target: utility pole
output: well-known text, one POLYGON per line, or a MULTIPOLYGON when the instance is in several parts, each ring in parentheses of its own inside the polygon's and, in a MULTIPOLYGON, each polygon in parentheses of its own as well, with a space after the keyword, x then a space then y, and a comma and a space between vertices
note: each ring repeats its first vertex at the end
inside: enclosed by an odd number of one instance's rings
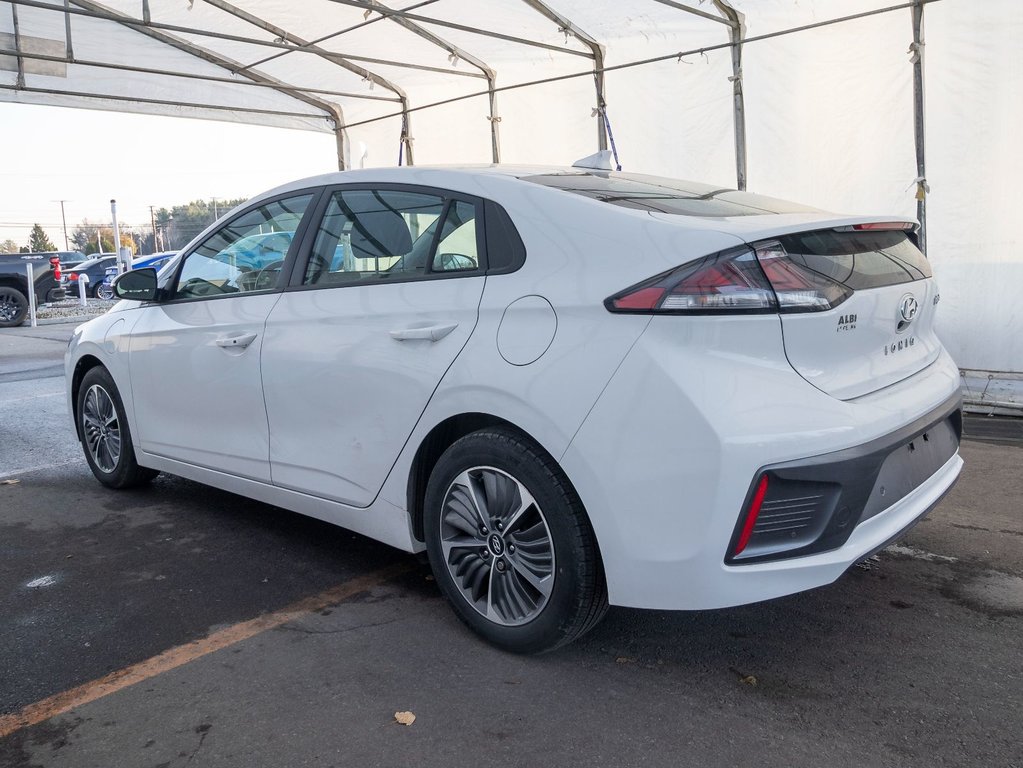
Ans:
POLYGON ((218 209, 217 204, 217 200, 214 196, 212 199, 214 211, 214 219, 215 221, 220 218, 219 217, 218 209))
POLYGON ((59 200, 61 208, 62 216, 63 231, 65 242, 65 250, 70 250, 69 246, 69 242, 66 223, 65 210, 64 204, 68 200, 59 200))
POLYGON ((149 208, 151 215, 151 222, 153 233, 153 253, 155 253, 159 250, 157 242, 157 233, 155 221, 154 206, 150 204, 149 208))

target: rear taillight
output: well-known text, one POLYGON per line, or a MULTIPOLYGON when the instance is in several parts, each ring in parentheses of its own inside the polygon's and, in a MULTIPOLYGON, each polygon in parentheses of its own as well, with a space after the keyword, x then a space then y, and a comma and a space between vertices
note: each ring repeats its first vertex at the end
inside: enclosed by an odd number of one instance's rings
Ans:
POLYGON ((61 267, 60 262, 58 257, 50 257, 49 261, 53 272, 53 276, 55 281, 60 281, 61 277, 61 267))
POLYGON ((633 286, 605 300, 605 305, 611 312, 674 314, 758 313, 778 311, 775 296, 753 251, 748 248, 730 250, 688 263, 633 286))
POLYGON ((71 271, 73 272, 69 272, 68 277, 69 281, 77 281, 79 276, 77 272, 71 271))
POLYGON ((786 252, 779 242, 774 241, 726 251, 691 262, 637 284, 605 300, 605 306, 610 312, 650 314, 724 314, 816 312, 831 309, 844 301, 853 293, 850 289, 820 273, 786 252))
POLYGON ((758 244, 756 251, 757 257, 774 291, 780 311, 785 313, 822 311, 830 309, 845 301, 852 293, 851 289, 825 276, 786 252, 778 242, 758 244))

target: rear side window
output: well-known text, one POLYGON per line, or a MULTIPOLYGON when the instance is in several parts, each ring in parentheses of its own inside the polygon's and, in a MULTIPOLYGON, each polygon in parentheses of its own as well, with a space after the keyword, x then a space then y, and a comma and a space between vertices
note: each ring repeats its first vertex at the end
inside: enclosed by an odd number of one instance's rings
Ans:
POLYGON ((466 272, 473 273, 480 269, 475 204, 447 199, 439 195, 401 190, 356 190, 336 190, 332 195, 317 234, 303 280, 304 285, 342 285, 365 281, 404 280, 439 274, 466 272))
POLYGON ((875 288, 920 280, 931 277, 931 270, 926 258, 913 243, 904 231, 879 231, 841 232, 833 230, 821 230, 780 237, 779 241, 787 253, 790 261, 810 272, 855 290, 875 288))

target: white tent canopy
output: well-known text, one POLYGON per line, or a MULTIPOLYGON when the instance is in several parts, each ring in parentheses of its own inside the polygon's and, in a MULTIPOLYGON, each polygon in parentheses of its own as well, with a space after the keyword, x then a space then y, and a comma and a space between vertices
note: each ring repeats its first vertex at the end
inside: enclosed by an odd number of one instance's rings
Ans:
POLYGON ((238 121, 336 133, 339 165, 359 165, 364 146, 375 163, 506 162, 564 164, 612 143, 624 169, 739 186, 840 211, 918 216, 926 210, 928 251, 942 290, 940 326, 944 341, 964 369, 1000 372, 1002 380, 1023 372, 1023 258, 1018 250, 1014 186, 1023 171, 1023 157, 1014 131, 1021 118, 1023 3, 1013 0, 628 0, 174 0, 0 0, 0 100, 238 121))

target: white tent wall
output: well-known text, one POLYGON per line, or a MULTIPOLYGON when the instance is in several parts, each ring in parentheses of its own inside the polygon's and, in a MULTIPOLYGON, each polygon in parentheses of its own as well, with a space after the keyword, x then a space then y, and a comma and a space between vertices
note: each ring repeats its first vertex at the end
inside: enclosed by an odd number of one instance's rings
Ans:
MULTIPOLYGON (((497 93, 501 159, 510 163, 568 163, 597 149, 593 60, 587 35, 604 46, 607 112, 624 170, 736 184, 731 55, 727 48, 677 59, 669 54, 727 43, 728 25, 652 0, 544 0, 556 19, 533 0, 439 0, 411 11, 448 24, 389 18, 358 0, 312 0, 299 4, 277 0, 151 1, 153 22, 202 27, 246 39, 229 40, 181 32, 181 36, 288 84, 352 94, 294 97, 263 87, 245 87, 67 64, 62 77, 35 73, 26 58, 26 85, 70 91, 105 92, 268 110, 265 114, 111 101, 0 90, 0 99, 239 120, 330 131, 329 117, 272 115, 274 110, 316 116, 318 99, 343 107, 350 166, 397 164, 401 118, 364 122, 402 109, 397 97, 407 94, 416 163, 491 161, 490 108, 486 95, 422 111, 414 108, 488 88, 473 59, 496 72, 498 87, 574 73, 583 76, 497 93), (668 54, 666 61, 615 70, 616 65, 668 54), (466 26, 529 40, 532 44, 479 34, 466 26), (317 41, 318 53, 293 47, 301 39, 317 41), (469 55, 453 58, 451 45, 469 55)), ((1022 0, 941 0, 924 6, 929 255, 942 290, 938 331, 963 368, 1023 375, 1023 264, 1016 227, 1015 185, 1023 173, 1017 130, 1021 116, 1023 9, 1022 0)), ((912 216, 916 214, 911 9, 905 9, 747 43, 742 51, 749 189, 838 211, 912 216)), ((245 79, 123 26, 72 15, 76 57, 245 79)), ((745 17, 747 38, 888 7, 898 0, 730 0, 745 17)), ((64 14, 18 5, 21 35, 63 40, 64 14)), ((141 0, 105 0, 103 8, 141 16, 141 0)), ((11 3, 0 0, 0 32, 12 40, 11 3)), ((0 65, 0 86, 17 82, 10 55, 0 65)), ((678 0, 704 14, 719 15, 714 2, 678 0)), ((72 6, 94 7, 93 0, 72 0, 72 6)))
MULTIPOLYGON (((906 51, 913 38, 909 10, 905 10, 753 43, 744 48, 744 77, 749 165, 749 190, 802 202, 833 211, 916 216, 912 68, 906 51)), ((751 37, 759 33, 755 20, 748 25, 751 37)))
MULTIPOLYGON (((926 33, 928 178, 932 190, 928 200, 929 254, 941 284, 940 331, 944 342, 963 369, 1023 373, 1023 254, 1020 247, 1020 180, 1023 176, 1023 154, 1020 150, 1020 127, 1023 123, 1023 4, 1015 0, 981 3, 943 2, 928 6, 925 18, 926 33)), ((1023 403, 1023 387, 1019 389, 1016 402, 1023 403)))

